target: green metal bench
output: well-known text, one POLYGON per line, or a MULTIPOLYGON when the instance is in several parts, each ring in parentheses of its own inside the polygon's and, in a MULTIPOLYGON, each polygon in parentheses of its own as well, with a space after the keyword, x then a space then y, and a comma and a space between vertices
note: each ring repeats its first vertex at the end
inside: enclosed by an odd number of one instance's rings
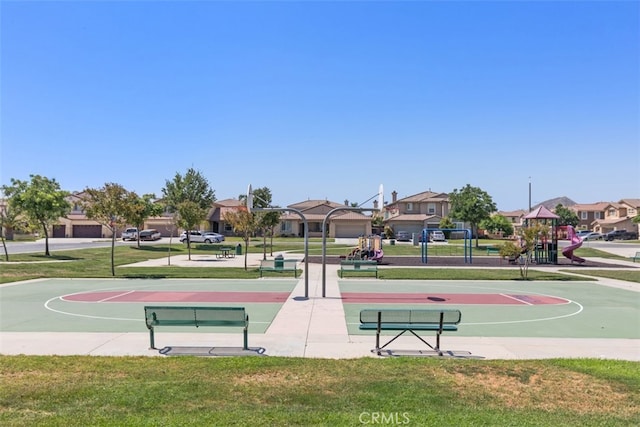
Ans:
POLYGON ((144 306, 146 325, 150 332, 150 348, 155 350, 154 328, 158 326, 193 326, 198 327, 202 326, 235 327, 242 327, 244 336, 243 349, 248 350, 248 332, 249 318, 245 311, 245 307, 214 307, 174 306, 144 306))
POLYGON ((259 268, 261 278, 264 272, 279 272, 294 271, 294 277, 297 278, 297 273, 298 271, 297 266, 298 260, 294 259, 282 259, 277 258, 270 260, 261 260, 259 268))
POLYGON ((377 261, 371 260, 341 260, 340 265, 339 275, 342 279, 344 271, 353 272, 371 272, 375 273, 375 277, 378 278, 378 265, 377 261))
POLYGON ((488 246, 486 247, 487 255, 495 254, 499 254, 500 252, 500 248, 492 246, 488 246))
POLYGON ((636 252, 634 256, 633 255, 632 259, 634 263, 638 260, 640 260, 640 252, 636 252))
POLYGON ((365 309, 360 312, 360 330, 376 330, 376 345, 375 350, 378 355, 381 355, 381 351, 388 345, 406 332, 410 332, 422 342, 442 356, 443 354, 440 348, 440 336, 444 331, 453 332, 458 330, 458 325, 461 320, 461 311, 452 309, 365 309), (436 342, 435 347, 431 345, 414 331, 436 331, 436 342), (380 335, 382 331, 401 331, 385 344, 380 347, 380 335))

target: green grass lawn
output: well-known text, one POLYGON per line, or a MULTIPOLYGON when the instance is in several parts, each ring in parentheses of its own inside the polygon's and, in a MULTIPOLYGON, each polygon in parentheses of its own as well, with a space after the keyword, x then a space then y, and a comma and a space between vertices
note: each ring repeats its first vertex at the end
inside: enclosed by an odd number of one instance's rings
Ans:
POLYGON ((266 357, 220 358, 172 357, 50 357, 0 356, 0 423, 4 426, 184 426, 192 425, 240 426, 341 426, 382 424, 428 426, 635 426, 640 418, 640 377, 637 362, 587 360, 493 361, 425 358, 407 358, 334 360, 266 357))
MULTIPOLYGON (((93 248, 78 250, 52 252, 48 258, 41 253, 29 254, 10 254, 10 262, 0 261, 0 283, 39 278, 68 277, 91 278, 112 277, 110 265, 111 248, 93 248)), ((154 259, 188 254, 188 250, 183 244, 165 245, 143 245, 139 249, 136 245, 116 246, 115 253, 116 277, 145 278, 237 278, 255 279, 261 276, 256 268, 195 268, 187 269, 169 265, 154 267, 121 267, 132 263, 154 259)), ((426 268, 422 269, 398 268, 386 268, 379 271, 380 279, 453 280, 520 280, 520 275, 517 269, 475 269, 471 267, 463 267, 455 269, 426 268)), ((574 276, 560 273, 537 271, 529 269, 528 280, 585 280, 574 276)), ((302 242, 284 238, 284 242, 277 242, 267 251, 267 255, 287 251, 303 253, 302 242)), ((594 276, 615 278, 621 280, 640 281, 640 272, 599 270, 592 272, 594 276)), ((387 245, 385 249, 385 256, 408 255, 420 256, 419 248, 411 245, 387 245)), ((223 244, 217 245, 195 245, 191 250, 192 255, 215 254, 214 250, 223 244)), ((614 255, 588 248, 583 252, 577 251, 578 256, 616 257, 614 255)), ((339 255, 347 252, 350 247, 342 245, 331 245, 327 250, 327 255, 339 255)), ((321 242, 310 242, 309 255, 321 255, 321 242)), ((263 248, 259 240, 250 245, 250 252, 261 253, 263 248)), ((459 257, 463 254, 461 247, 450 246, 447 250, 460 250, 459 257)), ((240 241, 230 240, 223 245, 234 246, 240 241)), ((280 273, 264 273, 268 275, 277 275, 280 273)), ((580 270, 582 274, 592 273, 580 270)))

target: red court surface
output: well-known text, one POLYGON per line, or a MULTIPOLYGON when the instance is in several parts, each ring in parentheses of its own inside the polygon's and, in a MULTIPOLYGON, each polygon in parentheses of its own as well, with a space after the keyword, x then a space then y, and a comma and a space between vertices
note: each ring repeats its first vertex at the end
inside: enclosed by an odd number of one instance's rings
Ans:
MULTIPOLYGON (((157 303, 190 302, 195 303, 234 302, 257 303, 263 302, 276 303, 283 303, 291 294, 282 292, 249 292, 175 291, 151 291, 119 290, 81 293, 65 295, 61 299, 68 302, 119 303, 134 302, 157 303)), ((342 302, 356 304, 371 303, 423 304, 490 305, 562 305, 571 302, 563 298, 540 295, 512 294, 495 294, 449 293, 445 294, 419 293, 363 293, 347 292, 342 294, 342 302)))
POLYGON ((540 295, 504 294, 488 294, 484 293, 480 294, 464 293, 443 294, 425 293, 353 293, 347 292, 342 294, 342 299, 344 303, 362 304, 365 303, 393 303, 404 304, 406 303, 417 304, 421 303, 428 304, 484 305, 558 305, 571 303, 563 298, 540 295))
POLYGON ((226 302, 243 303, 281 303, 285 302, 290 295, 288 292, 223 292, 201 291, 140 291, 132 290, 128 291, 120 290, 118 291, 106 291, 71 294, 61 297, 62 301, 75 302, 84 302, 103 303, 108 302, 121 303, 132 302, 130 303, 143 302, 148 303, 152 302, 161 303, 183 302, 202 303, 226 302))

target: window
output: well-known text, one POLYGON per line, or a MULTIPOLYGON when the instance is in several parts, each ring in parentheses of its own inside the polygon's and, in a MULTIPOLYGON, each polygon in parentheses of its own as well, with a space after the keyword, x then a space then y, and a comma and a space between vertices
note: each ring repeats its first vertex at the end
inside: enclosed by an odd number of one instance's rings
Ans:
POLYGON ((407 203, 406 206, 407 207, 407 211, 413 211, 413 203, 407 203))
POLYGON ((589 212, 583 211, 581 212, 580 213, 581 216, 580 216, 582 220, 587 220, 588 218, 588 213, 589 212))
POLYGON ((315 232, 313 233, 322 232, 322 223, 320 222, 311 222, 309 223, 308 224, 309 232, 315 232))
POLYGON ((292 232, 292 222, 290 221, 282 221, 281 224, 280 230, 281 234, 291 234, 292 232))
POLYGON ((601 212, 595 212, 594 215, 594 219, 602 219, 602 217, 601 212))
POLYGON ((614 217, 616 216, 616 212, 615 208, 610 208, 608 211, 608 216, 610 217, 614 217))
POLYGON ((427 212, 429 214, 436 214, 436 204, 434 203, 428 203, 427 212))

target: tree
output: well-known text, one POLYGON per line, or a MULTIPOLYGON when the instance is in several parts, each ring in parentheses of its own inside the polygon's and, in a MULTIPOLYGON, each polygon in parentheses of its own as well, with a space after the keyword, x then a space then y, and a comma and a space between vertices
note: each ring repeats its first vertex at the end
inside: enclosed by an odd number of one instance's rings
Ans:
POLYGON ((45 256, 50 256, 49 245, 49 228, 61 218, 66 216, 71 211, 71 206, 67 199, 69 192, 61 190, 59 183, 55 179, 51 179, 38 175, 30 175, 30 181, 23 181, 11 178, 11 186, 3 186, 2 190, 7 195, 9 208, 15 210, 15 214, 24 217, 30 226, 40 229, 45 237, 45 256))
POLYGON ((500 255, 509 258, 518 262, 521 278, 525 280, 528 278, 528 270, 534 250, 539 240, 548 237, 549 231, 549 226, 542 223, 536 222, 520 230, 519 237, 519 245, 512 242, 505 242, 500 249, 500 255))
POLYGON ((450 216, 456 219, 464 221, 469 223, 476 237, 476 248, 480 247, 479 246, 478 236, 477 232, 478 226, 482 220, 490 218, 491 214, 496 211, 497 208, 490 195, 478 187, 473 187, 468 184, 460 190, 455 189, 449 195, 451 205, 450 216))
MULTIPOLYGON (((455 229, 456 227, 455 225, 449 216, 445 216, 447 217, 442 218, 439 224, 439 228, 444 229, 455 229)), ((451 231, 444 231, 445 236, 448 240, 451 236, 451 231)))
POLYGON ((502 233, 502 236, 510 236, 514 233, 514 229, 512 223, 504 216, 499 214, 495 214, 489 218, 481 221, 480 226, 483 229, 488 231, 493 234, 497 234, 502 233))
POLYGON ((127 219, 130 214, 130 201, 136 198, 135 193, 132 194, 119 184, 113 183, 106 183, 102 188, 98 189, 88 188, 84 190, 84 196, 82 200, 82 206, 87 217, 96 221, 109 229, 112 233, 111 256, 111 268, 112 276, 115 276, 115 262, 114 258, 117 229, 126 225, 127 219))
POLYGON ((574 227, 578 225, 580 221, 576 212, 568 208, 563 206, 562 204, 558 204, 555 208, 555 214, 559 216, 557 225, 562 226, 570 225, 574 227))
POLYGON ((257 231, 257 224, 253 213, 248 212, 247 208, 242 208, 235 211, 229 211, 225 213, 224 220, 230 224, 233 228, 235 233, 241 237, 245 245, 244 269, 247 270, 248 254, 249 243, 252 235, 257 231))
MULTIPOLYGON (((263 259, 266 259, 266 239, 268 230, 278 224, 280 219, 280 212, 271 211, 273 212, 266 211, 268 212, 252 212, 253 215, 256 229, 261 231, 263 239, 263 259)), ((272 201, 272 194, 268 187, 264 187, 253 190, 254 199, 254 207, 259 208, 266 208, 270 206, 272 201)))
POLYGON ((188 260, 191 260, 191 247, 190 236, 188 231, 195 228, 204 221, 209 210, 212 204, 215 200, 215 193, 211 188, 207 180, 200 172, 190 168, 183 177, 180 173, 176 173, 172 181, 167 180, 165 186, 162 190, 164 198, 170 210, 175 216, 176 224, 187 231, 188 260))
MULTIPOLYGON (((144 222, 147 218, 160 215, 164 210, 162 206, 154 203, 155 195, 153 194, 145 194, 140 197, 134 192, 130 192, 128 199, 128 209, 124 214, 124 218, 128 224, 134 225, 140 231, 143 227, 144 222)), ((138 232, 137 237, 137 247, 140 248, 140 237, 138 232)))
POLYGON ((13 240, 13 232, 16 227, 18 223, 18 218, 16 213, 14 209, 7 205, 3 208, 0 208, 0 236, 2 243, 5 255, 5 261, 9 262, 9 256, 7 247, 6 240, 13 240))

